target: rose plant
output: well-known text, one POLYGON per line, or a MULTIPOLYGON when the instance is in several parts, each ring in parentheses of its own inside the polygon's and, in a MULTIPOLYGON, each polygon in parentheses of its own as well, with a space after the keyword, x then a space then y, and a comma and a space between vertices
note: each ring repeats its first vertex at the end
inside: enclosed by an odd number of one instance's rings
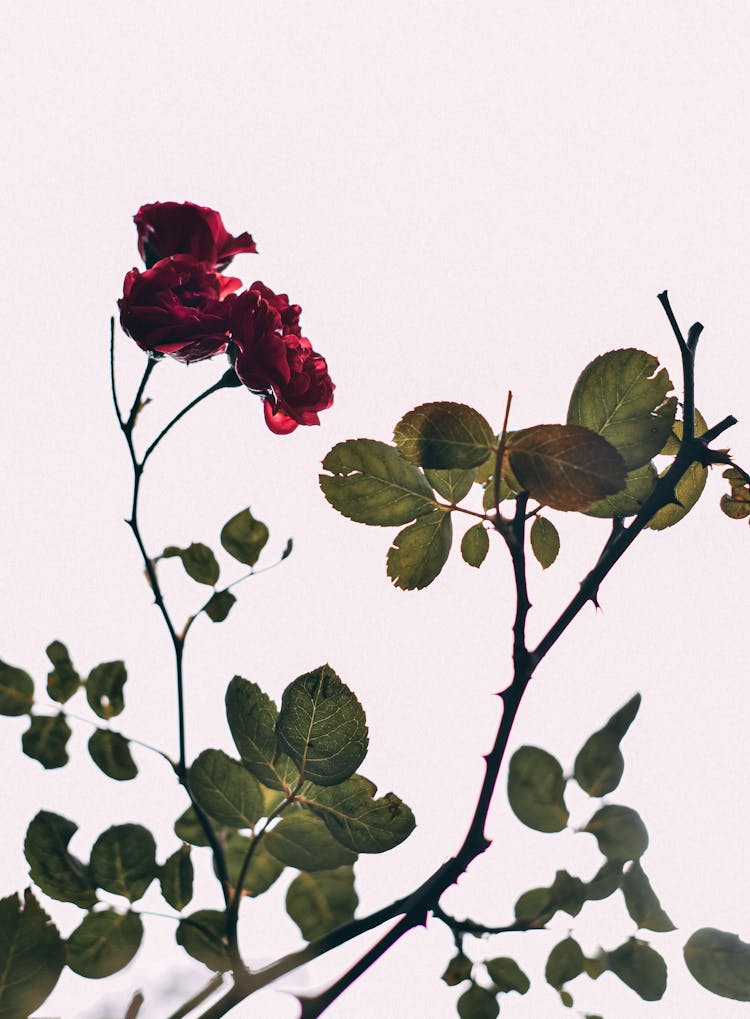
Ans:
MULTIPOLYGON (((549 955, 544 976, 564 1007, 573 1005, 570 982, 611 971, 645 1001, 661 1000, 667 986, 666 964, 642 933, 674 930, 640 862, 650 842, 645 824, 633 807, 600 801, 618 788, 625 766, 620 746, 641 705, 638 693, 583 743, 568 777, 555 757, 538 747, 522 746, 508 762, 507 791, 510 808, 524 825, 549 835, 570 826, 565 787, 572 781, 596 803, 582 834, 594 836, 602 859, 598 871, 585 879, 560 868, 548 885, 521 893, 511 921, 503 926, 450 916, 441 905, 442 896, 490 845, 484 831, 512 727, 536 668, 588 603, 597 604, 601 585, 644 529, 662 530, 679 523, 702 495, 710 468, 721 465, 729 485, 720 506, 731 519, 750 517, 750 476, 714 443, 735 421, 730 415, 709 427, 695 408, 695 353, 702 326, 696 322, 684 337, 665 292, 658 295, 677 342, 682 364, 682 410, 665 367, 640 348, 607 351, 584 368, 572 392, 565 422, 510 429, 511 396, 500 428, 468 405, 445 401, 421 404, 401 417, 391 442, 362 438, 336 443, 325 458, 319 485, 334 509, 360 524, 399 528, 387 553, 387 574, 397 588, 419 590, 436 580, 450 554, 455 523, 469 516, 459 553, 470 567, 480 568, 493 544, 507 551, 516 587, 511 682, 501 691, 502 713, 464 841, 446 860, 430 864, 423 882, 408 895, 358 917, 353 866, 360 855, 395 850, 415 828, 414 814, 394 792, 380 795, 361 770, 370 743, 365 713, 356 696, 326 663, 287 684, 278 703, 256 683, 235 674, 225 690, 225 711, 236 754, 206 747, 190 762, 186 756, 183 660, 190 629, 200 614, 219 625, 235 607, 235 585, 255 572, 270 532, 246 507, 232 514, 218 534, 223 551, 246 572, 219 586, 220 568, 212 547, 199 543, 149 552, 139 523, 139 498, 145 463, 185 415, 219 388, 244 387, 262 399, 266 424, 277 435, 316 424, 334 398, 326 361, 301 331, 301 307, 257 280, 244 290, 240 279, 223 275, 234 256, 257 252, 251 234, 230 235, 216 211, 187 202, 143 205, 135 217, 143 268, 128 271, 119 305, 121 328, 148 357, 128 412, 122 411, 114 369, 114 319, 111 328, 110 365, 114 407, 134 473, 129 525, 174 653, 179 755, 176 760, 154 747, 185 793, 185 810, 173 825, 181 846, 159 863, 156 839, 138 822, 110 826, 95 840, 87 860, 75 858, 68 847, 77 824, 46 807, 31 820, 24 845, 32 886, 0 900, 0 1019, 27 1018, 47 999, 65 965, 85 979, 101 979, 126 967, 142 943, 143 921, 136 905, 154 881, 173 916, 176 944, 213 973, 204 990, 188 999, 171 1016, 223 1017, 256 991, 339 946, 394 921, 358 962, 320 993, 298 998, 301 1019, 317 1017, 405 934, 431 916, 451 930, 456 948, 442 979, 460 992, 455 1004, 460 1019, 495 1019, 508 993, 526 994, 530 981, 514 958, 469 954, 469 939, 550 928, 562 912, 572 919, 585 907, 618 894, 636 929, 625 943, 587 956, 569 930, 549 955), (556 514, 571 512, 612 521, 607 541, 561 613, 534 647, 527 639, 529 552, 547 569, 561 548, 556 514), (292 872, 285 907, 308 944, 259 969, 249 969, 237 931, 242 902, 265 893, 287 871, 292 872), (217 380, 179 412, 138 453, 135 436, 151 372, 167 359, 185 363, 226 357, 217 380), (200 608, 181 625, 174 619, 159 565, 172 557, 204 592, 200 608), (215 908, 191 910, 194 853, 210 856, 217 883, 215 908), (63 938, 38 895, 77 906, 85 914, 76 928, 63 938), (101 891, 120 898, 117 909, 101 899, 101 891)), ((30 717, 22 751, 49 770, 68 763, 68 701, 83 690, 93 718, 89 750, 94 765, 114 781, 132 781, 138 774, 128 738, 109 726, 125 709, 126 664, 119 660, 101 663, 82 676, 60 639, 48 645, 47 693, 60 707, 52 716, 40 711, 34 680, 24 669, 0 661, 0 714, 30 717)), ((706 927, 690 935, 683 949, 688 970, 709 991, 741 1001, 750 1001, 750 948, 731 933, 706 927)), ((136 993, 125 1018, 135 1019, 144 1002, 136 993)))

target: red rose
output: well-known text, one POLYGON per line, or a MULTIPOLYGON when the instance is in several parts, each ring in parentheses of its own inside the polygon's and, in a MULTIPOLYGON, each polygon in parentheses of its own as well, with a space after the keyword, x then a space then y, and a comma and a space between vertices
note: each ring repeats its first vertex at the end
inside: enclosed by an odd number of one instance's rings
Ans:
POLYGON ((189 255, 220 272, 228 266, 234 255, 246 252, 254 253, 257 247, 248 232, 235 237, 228 233, 223 224, 220 214, 212 209, 189 203, 166 202, 143 205, 134 217, 138 232, 138 250, 148 269, 163 258, 180 254, 189 255))
POLYGON ((286 295, 277 295, 262 284, 256 283, 247 291, 231 300, 231 334, 238 351, 234 367, 241 382, 251 390, 265 396, 264 412, 267 426, 277 434, 287 434, 298 426, 319 424, 318 412, 332 406, 334 385, 329 376, 325 359, 313 350, 309 340, 299 334, 299 307, 289 304, 286 295))
POLYGON ((219 275, 191 257, 177 255, 159 261, 143 273, 134 267, 125 277, 123 298, 118 301, 122 328, 143 349, 151 352, 168 354, 177 360, 188 363, 206 358, 225 350, 228 339, 230 304, 221 300, 242 286, 239 279, 219 275))

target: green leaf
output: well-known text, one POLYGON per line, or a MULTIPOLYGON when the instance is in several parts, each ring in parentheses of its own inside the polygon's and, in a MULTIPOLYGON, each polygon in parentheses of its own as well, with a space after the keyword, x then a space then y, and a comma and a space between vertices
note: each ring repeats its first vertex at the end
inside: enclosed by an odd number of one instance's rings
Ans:
POLYGON ((602 797, 616 789, 621 779, 624 768, 624 761, 620 748, 620 742, 636 715, 641 701, 641 694, 637 694, 610 719, 603 728, 590 736, 576 757, 574 768, 574 777, 583 790, 593 797, 602 797))
POLYGON ((121 713, 124 708, 123 688, 127 678, 127 672, 123 661, 119 660, 100 664, 92 670, 86 682, 86 692, 88 703, 97 716, 106 720, 121 713))
POLYGON ((235 515, 223 526, 220 537, 221 544, 230 555, 240 562, 254 567, 269 538, 269 530, 265 524, 253 518, 249 508, 245 508, 235 515))
POLYGON ((214 971, 224 972, 232 968, 227 946, 226 925, 225 914, 217 910, 205 909, 197 911, 180 921, 176 931, 176 941, 190 955, 214 971))
POLYGON ((585 896, 587 901, 599 901, 609 897, 621 886, 623 865, 622 861, 608 861, 599 869, 593 879, 585 884, 585 896))
POLYGON ((615 950, 607 953, 607 968, 646 1001, 655 1001, 661 999, 666 989, 667 977, 667 967, 661 955, 643 941, 633 938, 615 950))
POLYGON ((20 716, 30 712, 34 699, 34 684, 31 676, 22 669, 11 666, 0 660, 0 714, 8 716, 20 716))
POLYGON ((545 969, 545 977, 548 983, 559 991, 564 984, 574 979, 584 971, 584 956, 579 944, 573 938, 569 937, 555 945, 548 958, 545 969))
POLYGON ((190 846, 184 843, 181 847, 170 856, 161 867, 159 877, 162 895, 169 905, 180 913, 193 898, 193 888, 194 870, 190 854, 190 846))
POLYGON ((556 907, 552 902, 551 893, 549 887, 531 889, 521 894, 516 903, 514 909, 516 920, 530 921, 541 920, 545 921, 555 913, 556 907))
POLYGON ((26 1019, 45 1001, 55 986, 65 963, 65 947, 57 929, 29 889, 24 892, 23 908, 17 893, 0 900, 0 1015, 5 1019, 26 1019))
POLYGON ((233 739, 244 764, 263 784, 274 789, 281 787, 274 761, 277 749, 276 726, 279 711, 273 701, 262 691, 258 685, 236 675, 229 683, 225 697, 226 715, 233 739))
POLYGON ((46 653, 54 668, 47 676, 47 688, 49 696, 56 701, 64 703, 75 693, 81 683, 81 678, 73 666, 66 647, 62 642, 55 640, 46 649, 46 653))
POLYGON ((357 855, 334 838, 323 821, 308 811, 297 810, 293 812, 285 813, 280 822, 265 835, 263 843, 269 852, 283 864, 302 870, 313 872, 332 869, 355 862, 357 855))
POLYGON ((330 787, 305 786, 299 798, 300 802, 307 804, 323 818, 328 829, 336 840, 356 853, 380 853, 394 848, 406 839, 415 827, 414 817, 410 809, 394 793, 389 793, 375 800, 376 786, 363 776, 355 774, 341 783, 330 787))
POLYGON ((693 978, 707 990, 722 997, 740 1001, 750 1001, 750 945, 740 940, 737 935, 712 928, 702 928, 693 933, 684 947, 684 956, 687 967, 693 978))
POLYGON ((367 439, 356 439, 337 444, 325 457, 322 466, 330 475, 320 475, 320 484, 327 501, 343 515, 355 521, 373 525, 403 525, 435 507, 433 492, 423 473, 403 458, 395 448, 379 441, 367 439))
POLYGON ((234 828, 252 828, 262 814, 263 805, 262 794, 257 780, 242 765, 220 750, 208 749, 200 754, 189 770, 189 780, 190 788, 200 807, 219 823, 234 828))
POLYGON ((365 714, 357 698, 327 664, 295 679, 284 691, 276 729, 279 745, 290 756, 306 779, 325 786, 337 784, 352 775, 365 758, 368 746, 368 735, 365 714))
POLYGON ((62 767, 70 760, 66 748, 67 742, 71 735, 71 730, 66 721, 64 713, 60 713, 54 716, 31 715, 29 728, 22 734, 22 749, 27 756, 40 762, 44 768, 49 770, 62 767))
POLYGON ((646 525, 648 529, 662 530, 672 526, 682 520, 698 501, 705 487, 709 470, 699 463, 694 462, 688 468, 686 472, 675 487, 675 497, 678 504, 671 503, 660 508, 646 525))
MULTIPOLYGON (((254 898, 265 892, 277 879, 284 869, 284 864, 275 858, 266 848, 266 835, 254 849, 242 883, 242 893, 254 898)), ((253 839, 233 832, 227 836, 225 843, 225 854, 230 886, 234 888, 238 885, 240 871, 253 839)))
POLYGON ((440 470, 467 469, 477 467, 486 460, 496 445, 495 435, 485 418, 474 409, 463 404, 448 402, 435 402, 422 405, 407 413, 396 426, 394 433, 394 441, 404 459, 423 467, 440 470))
POLYGON ((146 890, 158 873, 155 856, 156 848, 153 837, 149 830, 139 824, 124 824, 110 827, 99 836, 92 849, 90 864, 92 875, 98 886, 112 893, 125 896, 131 903, 142 897, 146 890))
POLYGON ((621 884, 627 910, 632 919, 636 922, 639 928, 643 928, 658 932, 668 932, 676 929, 670 918, 662 908, 648 878, 643 871, 639 861, 634 861, 625 872, 621 884))
POLYGON ((625 467, 621 455, 602 437, 584 427, 576 425, 540 425, 512 433, 506 441, 510 466, 523 490, 540 503, 564 511, 585 511, 595 503, 622 490, 625 484, 625 467))
POLYGON ((46 895, 61 901, 70 902, 84 909, 92 907, 97 900, 95 883, 92 879, 88 867, 69 853, 68 844, 77 830, 77 825, 64 817, 47 811, 39 811, 29 824, 24 845, 24 851, 30 870, 30 877, 46 895))
POLYGON ((354 873, 352 867, 341 867, 336 869, 314 873, 301 872, 290 884, 286 897, 286 911, 299 928, 302 936, 308 942, 316 939, 352 920, 359 900, 354 886, 354 873))
POLYGON ((458 469, 450 470, 435 470, 425 469, 425 476, 432 487, 436 492, 451 503, 457 504, 469 493, 475 480, 477 473, 475 469, 465 470, 458 469))
POLYGON ((646 828, 637 812, 631 808, 617 805, 608 805, 597 811, 582 831, 594 834, 597 840, 599 849, 608 860, 622 862, 639 859, 646 851, 649 841, 646 828))
POLYGON ((566 827, 569 815, 564 799, 565 782, 561 766, 554 757, 542 749, 531 746, 523 746, 514 753, 509 764, 508 796, 511 807, 521 822, 535 830, 543 832, 558 832, 566 827))
POLYGON ((182 549, 176 546, 168 546, 162 553, 160 558, 166 558, 179 557, 186 572, 196 582, 210 586, 215 585, 219 578, 220 569, 213 552, 209 547, 202 543, 192 543, 188 548, 182 549))
POLYGON ((485 962, 486 969, 498 992, 506 992, 515 991, 522 995, 526 994, 530 987, 530 981, 524 972, 512 958, 506 957, 498 957, 485 962))
POLYGON ((79 975, 89 979, 105 978, 121 970, 132 960, 140 946, 143 934, 143 925, 139 915, 132 912, 121 914, 110 908, 99 912, 90 912, 70 936, 67 943, 67 962, 71 969, 79 975))
POLYGON ((472 567, 479 568, 485 559, 489 549, 489 537, 485 526, 480 522, 468 529, 464 535, 461 544, 461 553, 465 562, 472 567))
MULTIPOLYGON (((677 502, 664 506, 654 515, 646 526, 651 529, 662 530, 675 524, 682 520, 698 501, 705 487, 708 475, 707 468, 695 461, 689 468, 675 487, 675 498, 677 502)), ((683 433, 683 421, 675 421, 670 435, 661 451, 663 455, 676 455, 680 447, 683 433)), ((700 437, 707 429, 707 424, 700 412, 695 410, 695 434, 700 437)))
POLYGON ((461 952, 460 952, 450 960, 441 978, 448 986, 455 986, 469 979, 470 979, 473 966, 473 961, 461 952))
POLYGON ((185 842, 197 847, 207 847, 209 842, 198 819, 192 806, 189 806, 177 820, 174 825, 174 831, 178 838, 185 842))
POLYGON ((585 511, 587 515, 599 518, 628 517, 636 514, 653 490, 658 474, 652 462, 626 473, 625 486, 621 491, 598 502, 585 511))
POLYGON ((553 523, 544 517, 536 516, 530 530, 530 542, 533 554, 542 567, 546 569, 554 563, 560 550, 560 540, 558 532, 553 523))
POLYGON ((500 1011, 499 1005, 493 993, 477 984, 473 983, 457 1000, 457 1011, 460 1019, 496 1019, 500 1011))
POLYGON ((387 555, 387 573, 396 587, 406 590, 422 589, 432 583, 440 573, 448 557, 452 541, 452 526, 450 513, 440 510, 435 510, 422 516, 415 522, 398 533, 387 555))
POLYGON ((129 741, 119 733, 114 732, 108 729, 96 729, 88 741, 88 748, 91 758, 104 774, 117 781, 125 781, 134 779, 138 773, 138 769, 131 755, 129 741))
POLYGON ((612 351, 599 356, 584 369, 575 386, 570 402, 567 419, 569 424, 582 425, 601 435, 620 452, 628 470, 642 467, 661 451, 673 425, 677 404, 676 397, 667 397, 673 386, 665 368, 659 369, 658 359, 643 351, 631 348, 612 351))
POLYGON ((203 610, 213 622, 221 622, 225 620, 237 599, 229 590, 225 590, 215 592, 203 608, 203 610))

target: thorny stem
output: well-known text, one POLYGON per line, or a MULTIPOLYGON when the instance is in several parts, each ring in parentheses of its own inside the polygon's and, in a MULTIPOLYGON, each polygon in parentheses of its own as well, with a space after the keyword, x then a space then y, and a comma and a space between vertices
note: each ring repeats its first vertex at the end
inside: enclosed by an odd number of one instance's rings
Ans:
POLYGON ((494 935, 504 933, 523 932, 533 929, 545 929, 543 924, 535 920, 519 919, 508 925, 500 926, 489 926, 477 923, 470 919, 459 920, 445 912, 438 903, 431 910, 434 917, 438 919, 457 935, 469 934, 474 937, 480 938, 486 935, 494 935))
MULTIPOLYGON (((236 978, 234 987, 202 1015, 200 1019, 219 1019, 245 998, 285 974, 399 915, 402 919, 325 991, 314 997, 301 998, 302 1011, 299 1019, 315 1019, 408 931, 425 923, 430 913, 455 930, 459 922, 447 917, 438 903, 442 895, 490 845, 484 830, 510 733, 526 689, 540 660, 547 654, 588 601, 596 605, 600 584, 658 510, 675 501, 675 487, 692 463, 727 463, 726 454, 709 449, 707 444, 736 422, 730 415, 696 439, 694 432, 695 387, 694 366, 695 350, 702 327, 696 322, 685 341, 674 318, 666 291, 658 296, 677 338, 682 357, 684 388, 684 429, 680 448, 675 458, 629 526, 617 519, 595 566, 582 581, 579 590, 533 651, 527 648, 525 634, 526 620, 531 607, 527 590, 525 556, 526 493, 517 496, 514 518, 506 519, 498 512, 492 522, 505 541, 511 557, 517 593, 516 611, 513 626, 513 680, 499 695, 503 702, 503 711, 492 749, 485 757, 485 774, 467 834, 457 854, 439 867, 415 892, 370 915, 351 922, 260 971, 236 978)), ((496 456, 499 465, 504 443, 502 437, 496 456)), ((495 477, 496 501, 500 484, 495 477)))

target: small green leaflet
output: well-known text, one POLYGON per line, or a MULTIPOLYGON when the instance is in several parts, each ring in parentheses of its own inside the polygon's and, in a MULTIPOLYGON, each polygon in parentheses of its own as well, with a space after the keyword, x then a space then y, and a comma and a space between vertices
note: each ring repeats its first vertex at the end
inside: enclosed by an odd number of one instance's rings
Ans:
POLYGON ((671 430, 677 405, 677 397, 667 397, 673 386, 666 369, 660 368, 657 358, 641 350, 631 348, 611 351, 596 358, 582 372, 575 386, 570 402, 567 419, 569 424, 582 425, 599 434, 619 451, 628 471, 644 466, 661 450, 671 430))
POLYGON ((667 979, 667 968, 662 956, 646 943, 632 937, 627 943, 612 951, 606 953, 607 968, 646 1001, 656 1001, 661 999, 666 989, 667 979))
POLYGON ((307 804, 322 817, 331 834, 341 843, 357 853, 380 853, 393 849, 408 837, 414 829, 415 821, 411 810, 393 792, 375 800, 376 786, 362 775, 354 775, 341 783, 330 787, 305 786, 300 795, 300 801, 307 804))
POLYGON ((56 927, 38 903, 31 890, 26 889, 22 905, 17 893, 0 900, 0 1015, 5 1019, 24 1019, 33 1014, 51 993, 65 964, 65 946, 56 927))
POLYGON ((580 946, 575 939, 568 937, 556 945, 552 950, 548 958, 545 969, 545 978, 549 984, 559 991, 564 984, 574 979, 584 971, 584 957, 580 946))
POLYGON ((591 735, 577 755, 574 767, 574 777, 583 790, 593 797, 602 797, 613 791, 618 786, 624 770, 624 761, 620 748, 620 742, 628 730, 638 711, 641 700, 640 694, 636 694, 630 701, 611 717, 604 727, 591 735))
POLYGON ((132 902, 142 897, 146 890, 158 873, 155 856, 156 848, 153 837, 149 830, 138 824, 123 824, 110 827, 98 837, 92 848, 90 864, 92 876, 98 886, 112 893, 124 896, 132 902))
POLYGON ((114 732, 108 729, 96 729, 89 738, 88 745, 89 754, 94 762, 104 774, 117 781, 125 781, 134 779, 138 773, 138 769, 131 755, 129 741, 119 733, 114 732))
POLYGON ((225 620, 237 599, 229 590, 224 590, 215 592, 204 606, 203 610, 212 622, 221 622, 225 620))
POLYGON ((167 546, 161 554, 160 558, 166 558, 179 557, 186 572, 192 579, 199 583, 211 586, 215 585, 219 578, 220 568, 211 549, 203 543, 192 543, 188 548, 182 549, 176 546, 167 546))
POLYGON ((298 809, 293 811, 286 811, 280 822, 265 835, 263 844, 272 855, 283 864, 302 870, 313 872, 332 869, 340 866, 353 864, 358 855, 344 846, 332 836, 324 822, 307 810, 298 809))
POLYGON ((48 811, 39 811, 29 824, 24 844, 24 852, 30 868, 30 876, 43 892, 52 898, 71 903, 86 909, 91 908, 97 900, 95 883, 88 867, 69 853, 68 844, 77 830, 77 825, 66 818, 48 811))
POLYGON ((404 525, 434 508, 435 502, 433 491, 422 472, 403 458, 395 448, 379 441, 367 439, 356 439, 337 444, 326 456, 322 465, 327 474, 319 476, 321 488, 329 503, 343 515, 355 521, 373 525, 404 525))
POLYGON ((66 647, 62 642, 55 640, 46 649, 46 653, 54 668, 48 675, 47 682, 47 688, 50 698, 64 704, 76 691, 81 683, 81 678, 73 666, 66 647))
POLYGON ((456 469, 450 470, 435 470, 425 469, 424 473, 427 480, 436 492, 451 503, 458 503, 469 493, 475 480, 477 471, 473 469, 467 470, 456 469))
POLYGON ((54 716, 31 715, 29 728, 22 734, 22 749, 27 756, 37 760, 48 770, 63 767, 68 761, 67 742, 71 735, 71 730, 66 721, 64 713, 61 712, 54 716))
POLYGON ((196 912, 180 921, 175 935, 177 943, 183 947, 187 953, 214 971, 222 972, 232 969, 227 947, 225 914, 217 910, 205 909, 196 912))
POLYGON ((234 742, 245 766, 265 785, 273 788, 280 787, 274 761, 277 749, 276 726, 278 710, 274 702, 262 691, 258 685, 236 675, 228 685, 225 697, 225 703, 227 719, 234 742))
POLYGON ((354 874, 352 866, 345 866, 335 869, 313 873, 301 872, 290 884, 286 897, 286 910, 291 919, 297 924, 304 939, 309 942, 352 920, 358 903, 358 898, 354 885, 354 874))
POLYGON ((560 547, 560 540, 558 532, 554 525, 547 518, 536 516, 530 530, 530 542, 533 554, 542 567, 546 569, 554 563, 558 555, 560 547))
POLYGON ((649 841, 646 828, 637 812, 631 808, 618 805, 607 805, 596 812, 582 831, 594 834, 597 840, 599 849, 609 861, 622 862, 639 859, 646 851, 649 841))
POLYGON ((192 899, 194 871, 190 853, 190 846, 184 843, 181 847, 167 859, 160 869, 159 877, 162 896, 176 911, 181 912, 192 899))
POLYGON ((530 987, 530 980, 514 960, 508 957, 498 957, 485 962, 487 973, 498 991, 506 993, 511 991, 515 991, 522 995, 526 994, 530 987))
POLYGON ((509 764, 508 796, 511 807, 521 822, 535 830, 545 832, 558 832, 566 827, 569 815, 564 799, 565 781, 561 766, 554 757, 542 749, 531 746, 523 746, 514 753, 509 764))
POLYGON ((737 935, 712 928, 702 928, 693 933, 684 947, 684 956, 687 967, 694 979, 709 991, 723 997, 745 1002, 750 1001, 750 945, 740 940, 737 935))
POLYGON ((191 767, 189 773, 190 788, 199 806, 210 816, 221 824, 234 828, 252 828, 261 816, 263 805, 262 793, 257 779, 247 771, 239 761, 235 761, 221 750, 207 749, 201 753, 191 767))
POLYGON ((220 540, 223 548, 235 559, 251 567, 255 565, 269 538, 268 526, 252 517, 249 507, 242 510, 228 521, 221 530, 220 540))
POLYGON ((139 915, 132 912, 121 914, 110 908, 99 912, 90 912, 70 936, 67 943, 67 963, 74 972, 89 979, 99 979, 107 977, 123 969, 132 959, 140 946, 143 934, 143 925, 139 915))
POLYGON ((459 997, 456 1006, 460 1019, 496 1019, 501 1010, 494 994, 490 991, 473 982, 468 989, 459 997))
POLYGON ((481 414, 472 408, 462 404, 449 402, 436 402, 422 405, 407 413, 395 427, 394 442, 404 458, 425 468, 444 470, 475 468, 485 461, 496 446, 495 436, 489 424, 481 414))
POLYGON ((489 538, 486 527, 480 522, 468 529, 464 535, 461 544, 461 554, 465 562, 472 567, 479 568, 485 559, 489 550, 489 538))
POLYGON ((406 590, 422 589, 432 583, 440 573, 448 558, 452 541, 452 525, 450 513, 438 509, 424 515, 396 535, 387 555, 387 573, 396 587, 406 590))
MULTIPOLYGON (((284 870, 284 864, 268 853, 265 836, 256 846, 252 854, 242 882, 242 893, 254 897, 263 893, 274 883, 284 870)), ((235 888, 239 881, 240 872, 253 839, 232 831, 225 839, 225 856, 230 885, 235 888)))
POLYGON ((89 705, 98 717, 108 720, 112 717, 120 714, 124 709, 123 687, 127 679, 127 672, 123 661, 119 660, 100 664, 93 669, 86 680, 86 694, 89 705))
POLYGON ((639 928, 643 928, 658 932, 667 932, 677 929, 663 909, 651 885, 638 860, 630 864, 629 868, 624 873, 621 884, 628 913, 637 924, 639 928))
POLYGON ((18 716, 29 713, 34 700, 34 684, 31 676, 22 669, 11 666, 0 660, 0 714, 8 716, 18 716))
POLYGON ((473 961, 462 952, 460 952, 450 960, 441 978, 448 986, 455 986, 470 978, 473 966, 473 961))
POLYGON ((276 729, 279 745, 294 761, 304 778, 323 786, 334 785, 351 776, 364 759, 368 746, 368 733, 364 711, 356 696, 339 678, 330 666, 324 665, 296 679, 284 692, 276 729))

